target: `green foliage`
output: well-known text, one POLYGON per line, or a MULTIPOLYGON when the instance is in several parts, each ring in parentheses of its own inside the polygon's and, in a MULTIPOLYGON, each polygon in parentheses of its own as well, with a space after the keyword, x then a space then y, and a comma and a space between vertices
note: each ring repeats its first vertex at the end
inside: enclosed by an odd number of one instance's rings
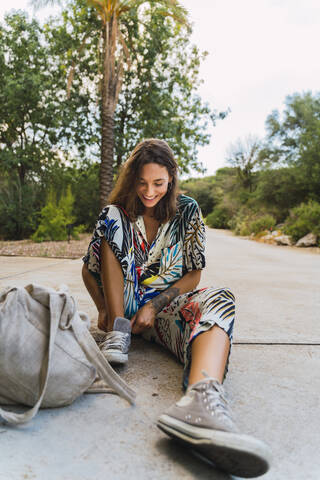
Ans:
POLYGON ((320 236, 320 203, 314 201, 310 201, 307 203, 303 203, 296 207, 291 210, 289 216, 286 220, 284 226, 284 231, 287 235, 291 235, 295 242, 310 232, 320 236))
POLYGON ((301 94, 296 93, 287 97, 285 103, 286 107, 281 117, 277 110, 268 117, 267 122, 268 135, 266 144, 260 154, 260 159, 264 161, 266 165, 289 166, 294 166, 298 168, 299 176, 299 182, 308 193, 309 198, 313 198, 320 202, 320 151, 319 147, 320 141, 320 92, 313 95, 309 92, 301 94))
POLYGON ((50 67, 47 60, 47 51, 41 40, 41 29, 35 20, 28 22, 25 14, 18 13, 5 16, 6 26, 0 26, 0 157, 1 167, 10 173, 17 172, 23 185, 29 175, 41 175, 42 168, 54 158, 52 147, 57 141, 57 121, 59 117, 55 104, 56 100, 56 92, 54 88, 54 76, 50 75, 50 67))
POLYGON ((207 53, 201 53, 198 48, 190 43, 190 30, 183 25, 177 30, 177 24, 172 19, 163 16, 155 2, 148 2, 147 8, 137 16, 131 14, 122 18, 122 22, 128 33, 131 54, 131 68, 125 71, 124 82, 115 114, 115 133, 116 169, 120 166, 137 143, 144 138, 156 137, 166 140, 173 149, 182 172, 188 172, 192 169, 203 172, 203 168, 198 159, 198 146, 209 144, 210 136, 207 132, 207 127, 226 115, 226 113, 214 111, 199 98, 198 89, 201 82, 199 75, 200 64, 204 61, 207 53))
POLYGON ((213 192, 212 185, 212 177, 207 177, 204 179, 192 179, 184 181, 180 183, 180 188, 183 193, 195 199, 198 203, 201 209, 203 216, 205 217, 212 211, 214 204, 213 192))
POLYGON ((92 231, 95 225, 99 212, 99 164, 94 164, 86 168, 76 169, 72 169, 72 190, 75 200, 73 210, 73 212, 76 218, 76 223, 84 225, 87 231, 92 231))
POLYGON ((271 212, 276 216, 278 222, 283 222, 289 212, 290 208, 292 208, 303 201, 308 195, 308 191, 304 182, 301 181, 299 167, 282 167, 258 172, 257 185, 255 190, 251 198, 254 204, 271 212))
POLYGON ((265 214, 253 220, 249 223, 249 227, 250 233, 258 234, 259 233, 266 230, 272 230, 276 224, 276 220, 273 216, 269 214, 265 214))
POLYGON ((35 229, 37 222, 37 217, 36 212, 39 207, 38 199, 41 194, 38 183, 30 181, 22 185, 19 176, 13 174, 10 176, 4 174, 1 179, 0 184, 0 238, 7 240, 18 240, 28 238, 35 229))
MULTIPOLYGON (((31 237, 33 241, 38 242, 53 240, 58 241, 67 240, 67 234, 66 225, 74 222, 74 218, 72 215, 72 211, 74 200, 70 185, 67 190, 66 194, 62 195, 59 202, 57 203, 55 194, 51 191, 48 196, 47 202, 41 211, 41 221, 36 231, 31 237)), ((77 236, 79 232, 75 230, 74 235, 77 236)))
POLYGON ((206 223, 209 227, 214 228, 219 228, 221 229, 228 228, 230 219, 228 210, 224 207, 218 206, 219 207, 215 207, 213 211, 206 217, 206 223))
POLYGON ((251 234, 257 234, 263 231, 272 230, 276 224, 276 218, 272 215, 268 213, 260 212, 255 211, 250 209, 246 206, 244 206, 229 220, 228 225, 233 231, 236 235, 247 236, 251 234))

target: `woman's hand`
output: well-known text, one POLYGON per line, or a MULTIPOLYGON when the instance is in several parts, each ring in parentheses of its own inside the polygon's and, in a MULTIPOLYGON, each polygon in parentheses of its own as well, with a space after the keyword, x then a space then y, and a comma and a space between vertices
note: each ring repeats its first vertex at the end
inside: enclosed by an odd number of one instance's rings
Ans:
POLYGON ((142 307, 138 310, 136 314, 132 317, 131 322, 132 334, 138 334, 142 333, 145 329, 153 327, 155 320, 156 312, 151 302, 149 301, 142 307))

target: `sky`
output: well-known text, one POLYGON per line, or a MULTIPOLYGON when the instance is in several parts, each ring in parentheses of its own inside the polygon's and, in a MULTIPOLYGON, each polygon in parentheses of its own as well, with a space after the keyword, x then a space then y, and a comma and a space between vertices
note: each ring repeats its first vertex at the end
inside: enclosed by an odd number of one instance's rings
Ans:
MULTIPOLYGON (((180 0, 181 4, 189 11, 189 18, 193 25, 191 42, 209 54, 200 67, 200 76, 203 80, 199 93, 203 101, 207 101, 212 109, 219 111, 231 110, 226 119, 218 121, 216 126, 209 129, 211 140, 209 145, 199 148, 198 160, 207 168, 206 174, 210 175, 226 164, 226 151, 230 144, 249 135, 265 136, 265 122, 268 115, 275 109, 282 110, 286 96, 307 91, 320 92, 320 64, 319 60, 320 28, 320 0, 180 0)), ((31 16, 33 11, 27 0, 10 0, 10 8, 28 10, 31 16)), ((41 10, 37 15, 42 21, 51 10, 41 10)), ((0 3, 0 20, 8 9, 0 3)))

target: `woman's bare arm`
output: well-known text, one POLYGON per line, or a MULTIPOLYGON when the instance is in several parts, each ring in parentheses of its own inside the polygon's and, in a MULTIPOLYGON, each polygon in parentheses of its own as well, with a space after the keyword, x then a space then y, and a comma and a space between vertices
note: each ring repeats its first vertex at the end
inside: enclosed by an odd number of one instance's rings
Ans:
POLYGON ((201 272, 200 270, 194 270, 186 274, 169 288, 165 290, 149 301, 142 307, 138 311, 131 319, 132 333, 139 334, 146 328, 153 327, 157 312, 159 312, 175 298, 179 295, 194 290, 200 282, 201 272))
POLYGON ((175 298, 179 295, 189 292, 195 289, 200 282, 201 274, 201 270, 194 270, 187 273, 170 287, 162 292, 158 295, 150 300, 150 304, 154 307, 155 313, 159 312, 175 298))

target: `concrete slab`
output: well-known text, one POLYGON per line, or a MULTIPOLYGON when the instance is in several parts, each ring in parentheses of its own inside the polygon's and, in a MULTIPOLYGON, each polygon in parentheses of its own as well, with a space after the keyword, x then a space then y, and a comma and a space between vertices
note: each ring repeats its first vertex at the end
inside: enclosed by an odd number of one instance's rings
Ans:
POLYGON ((307 249, 293 249, 254 242, 229 235, 222 231, 207 229, 207 266, 202 278, 201 285, 226 286, 230 287, 237 299, 237 318, 234 341, 239 342, 253 342, 272 343, 276 342, 295 343, 320 343, 320 254, 310 254, 307 249))
POLYGON ((52 287, 57 289, 61 283, 68 285, 70 293, 73 295, 77 302, 79 309, 87 313, 92 321, 96 321, 96 309, 83 283, 81 275, 82 263, 81 259, 74 260, 19 257, 0 257, 0 288, 7 286, 24 286, 30 283, 35 283, 52 287))
POLYGON ((230 371, 225 383, 226 390, 232 395, 233 412, 241 431, 257 436, 267 442, 272 449, 274 460, 273 468, 261 478, 267 480, 319 480, 320 476, 319 448, 320 442, 320 419, 319 414, 320 400, 319 396, 320 388, 320 378, 318 373, 320 366, 320 346, 290 346, 235 345, 231 356, 230 371))
POLYGON ((137 406, 131 407, 123 400, 115 395, 84 395, 69 407, 49 410, 42 410, 32 423, 18 428, 10 428, 0 423, 0 480, 32 479, 61 480, 134 479, 193 479, 198 478, 220 480, 225 480, 231 477, 215 471, 196 458, 190 458, 189 452, 167 439, 155 426, 156 419, 163 410, 182 394, 180 388, 182 368, 171 355, 156 345, 150 344, 141 339, 136 339, 134 348, 130 356, 130 366, 122 370, 122 374, 138 393, 137 406))
MULTIPOLYGON (((320 344, 320 255, 308 253, 305 249, 301 250, 264 244, 242 239, 218 230, 207 229, 207 266, 202 275, 201 286, 229 286, 237 298, 237 317, 234 333, 234 341, 247 343, 295 343, 320 344)), ((73 260, 13 257, 1 257, 0 286, 7 285, 13 281, 17 285, 23 286, 36 280, 40 283, 55 287, 62 283, 66 283, 77 301, 80 308, 88 313, 93 322, 96 317, 95 308, 81 281, 82 260, 73 260)))
MULTIPOLYGON (((231 478, 191 455, 189 450, 169 439, 154 426, 158 415, 182 395, 180 387, 182 368, 170 354, 157 345, 150 344, 141 339, 135 339, 129 366, 122 370, 122 376, 138 391, 137 406, 131 407, 114 395, 84 395, 69 407, 50 410, 42 410, 31 424, 16 428, 11 428, 0 423, 0 480, 36 479, 57 480, 95 480, 99 478, 126 480, 130 478, 143 480, 160 479, 185 479, 226 480, 231 478)), ((260 479, 266 480, 320 480, 318 453, 320 436, 319 403, 320 379, 318 373, 320 366, 320 347, 247 346, 235 345, 231 356, 230 369, 225 385, 232 399, 234 415, 241 430, 265 440, 270 444, 274 457, 273 469, 260 479)))
MULTIPOLYGON (((309 253, 242 240, 219 231, 208 230, 207 268, 202 277, 202 285, 230 286, 238 298, 238 317, 235 332, 235 342, 271 343, 282 342, 287 345, 234 345, 225 386, 231 396, 235 417, 242 431, 255 435, 271 444, 275 460, 273 469, 262 478, 268 480, 320 480, 320 463, 318 459, 320 423, 319 417, 320 365, 320 346, 302 344, 320 343, 320 257, 309 253), (301 343, 295 347, 289 343, 301 343)), ((191 455, 189 451, 166 438, 154 425, 158 415, 181 396, 181 382, 182 368, 170 354, 159 347, 135 338, 129 366, 121 370, 122 375, 138 393, 137 406, 132 408, 116 395, 84 395, 68 408, 41 411, 31 424, 14 429, 0 422, 0 480, 36 479, 63 480, 129 479, 201 479, 226 480, 230 477, 217 471, 191 455)), ((0 288, 9 284, 23 286, 32 282, 55 287, 66 282, 81 308, 94 320, 96 315, 94 306, 81 281, 81 260, 71 260, 0 257, 0 288)))

